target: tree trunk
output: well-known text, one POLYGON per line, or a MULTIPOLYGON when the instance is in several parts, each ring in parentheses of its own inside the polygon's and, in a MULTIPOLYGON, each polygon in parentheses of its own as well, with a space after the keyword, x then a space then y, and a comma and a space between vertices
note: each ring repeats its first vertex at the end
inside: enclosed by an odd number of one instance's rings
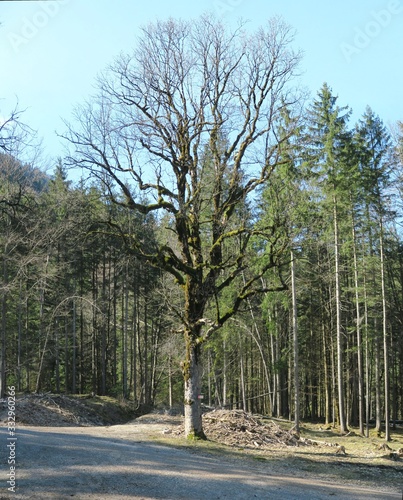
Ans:
POLYGON ((240 384, 242 400, 242 407, 244 411, 246 411, 247 403, 246 398, 245 377, 244 362, 242 344, 241 337, 240 339, 240 343, 239 345, 241 346, 239 354, 240 354, 240 384))
POLYGON ((102 293, 101 302, 102 306, 101 327, 101 383, 100 392, 102 396, 106 395, 107 351, 107 322, 109 322, 109 313, 107 305, 106 284, 106 268, 107 266, 106 257, 107 259, 105 246, 103 250, 102 267, 102 293))
POLYGON ((299 355, 298 332, 298 318, 297 301, 295 277, 295 264, 293 251, 291 251, 291 277, 292 299, 292 319, 293 333, 294 369, 294 407, 295 415, 294 419, 295 427, 295 432, 300 433, 300 427, 299 418, 300 412, 300 402, 299 379, 299 360, 298 353, 299 355))
POLYGON ((352 211, 352 228, 353 250, 354 278, 355 295, 356 315, 356 327, 357 349, 358 386, 358 398, 359 424, 360 434, 364 436, 364 385, 363 381, 364 377, 363 372, 363 361, 362 344, 361 325, 362 319, 360 314, 359 293, 358 267, 357 254, 356 235, 354 214, 352 211))
POLYGON ((223 376, 222 397, 222 403, 223 407, 226 407, 227 403, 227 356, 226 341, 224 337, 223 344, 223 376))
POLYGON ((184 387, 184 402, 185 424, 185 435, 187 439, 206 439, 202 426, 202 418, 200 404, 200 389, 201 385, 200 376, 200 344, 196 344, 194 339, 200 336, 186 330, 185 334, 186 348, 186 356, 183 365, 184 387))
MULTIPOLYGON (((325 401, 324 415, 325 417, 325 425, 328 426, 332 421, 332 409, 333 405, 332 392, 333 387, 332 384, 332 379, 331 356, 330 356, 332 341, 331 335, 329 335, 329 330, 328 317, 325 316, 326 306, 326 300, 322 286, 319 286, 319 293, 320 315, 322 338, 323 366, 323 370, 325 401)), ((318 250, 317 259, 318 269, 321 269, 321 260, 319 251, 318 250)))
POLYGON ((369 349, 368 316, 368 302, 366 280, 366 272, 364 272, 364 313, 365 335, 365 394, 366 399, 365 406, 365 413, 366 429, 365 434, 368 439, 369 437, 369 431, 370 409, 370 362, 369 349))
POLYGON ((385 441, 391 441, 390 432, 390 414, 389 391, 389 348, 388 343, 387 320, 386 288, 385 283, 385 269, 383 227, 382 216, 380 222, 380 253, 381 275, 382 306, 383 328, 383 339, 384 361, 384 383, 385 427, 385 441))
POLYGON ((23 302, 22 287, 22 282, 20 282, 19 292, 18 313, 18 327, 17 350, 17 391, 20 392, 21 390, 21 373, 22 351, 22 329, 23 331, 22 322, 22 306, 23 302))
POLYGON ((375 354, 374 356, 375 366, 375 419, 376 421, 375 428, 378 433, 381 432, 382 424, 381 398, 381 344, 379 335, 377 330, 378 324, 376 317, 374 322, 375 336, 375 354))
POLYGON ((56 393, 58 393, 58 395, 61 391, 61 387, 60 382, 61 382, 60 373, 60 367, 59 336, 59 322, 57 318, 56 317, 54 324, 54 329, 55 351, 55 371, 56 393))
MULTIPOLYGON (((272 386, 273 390, 272 391, 271 400, 272 416, 277 416, 277 391, 278 391, 276 371, 276 366, 275 347, 274 336, 277 335, 277 326, 276 327, 276 331, 274 334, 272 330, 270 337, 271 356, 272 372, 272 381, 273 379, 272 386)), ((277 325, 277 318, 274 309, 274 314, 275 324, 277 325)))
POLYGON ((340 432, 343 433, 347 433, 348 431, 346 420, 345 403, 344 378, 343 375, 343 345, 342 336, 341 313, 340 281, 339 260, 339 246, 338 223, 338 215, 336 198, 335 195, 333 199, 334 219, 334 235, 335 257, 335 288, 336 310, 336 328, 337 350, 337 376, 338 386, 339 410, 340 432))
MULTIPOLYGON (((173 404, 173 391, 172 370, 172 358, 170 353, 168 356, 168 392, 169 406, 172 410, 173 404)), ((209 406, 211 406, 210 393, 209 394, 209 406)))
POLYGON ((123 284, 124 290, 122 298, 122 321, 123 325, 122 330, 123 330, 122 347, 122 380, 123 388, 122 393, 124 399, 127 399, 129 395, 128 392, 128 333, 129 311, 129 295, 128 280, 128 276, 127 263, 125 269, 124 282, 123 284))
POLYGON ((69 361, 70 355, 69 357, 70 352, 69 347, 69 338, 68 322, 66 317, 64 320, 64 353, 65 375, 65 385, 64 390, 66 394, 70 393, 70 366, 69 361))
POLYGON ((77 319, 76 302, 73 298, 73 313, 72 336, 72 381, 71 388, 72 394, 76 394, 77 392, 76 384, 77 376, 77 319))

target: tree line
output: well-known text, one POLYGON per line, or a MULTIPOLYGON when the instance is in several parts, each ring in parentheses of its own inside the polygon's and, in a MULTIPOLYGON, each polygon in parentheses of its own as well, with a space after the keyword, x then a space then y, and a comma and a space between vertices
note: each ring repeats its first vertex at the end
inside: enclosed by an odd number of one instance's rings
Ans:
POLYGON ((294 419, 298 429, 300 418, 336 425, 345 433, 353 425, 366 435, 371 423, 389 439, 390 425, 403 418, 403 345, 401 333, 403 317, 403 247, 401 230, 402 124, 392 133, 369 106, 355 125, 351 123, 351 109, 342 106, 327 83, 306 103, 293 84, 301 56, 292 50, 292 29, 277 18, 253 35, 242 27, 233 31, 203 15, 196 23, 171 20, 148 25, 133 53, 120 57, 100 79, 98 98, 79 109, 64 135, 71 149, 49 177, 20 158, 17 151, 5 146, 0 154, 1 326, 0 392, 3 398, 10 383, 20 391, 47 391, 109 395, 133 400, 135 407, 184 404, 187 436, 203 437, 200 404, 240 409, 294 419), (68 167, 81 168, 82 180, 73 183, 68 177, 68 167))

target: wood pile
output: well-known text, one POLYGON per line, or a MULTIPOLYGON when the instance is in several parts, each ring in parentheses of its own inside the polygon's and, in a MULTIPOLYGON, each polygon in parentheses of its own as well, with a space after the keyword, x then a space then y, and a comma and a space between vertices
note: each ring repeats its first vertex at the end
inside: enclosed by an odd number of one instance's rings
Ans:
POLYGON ((245 448, 259 448, 272 447, 273 445, 290 446, 294 447, 299 446, 313 446, 318 444, 310 440, 299 437, 293 430, 288 431, 281 428, 277 423, 272 420, 265 422, 258 418, 242 410, 214 410, 203 415, 203 429, 208 439, 214 441, 231 446, 235 446, 245 448))

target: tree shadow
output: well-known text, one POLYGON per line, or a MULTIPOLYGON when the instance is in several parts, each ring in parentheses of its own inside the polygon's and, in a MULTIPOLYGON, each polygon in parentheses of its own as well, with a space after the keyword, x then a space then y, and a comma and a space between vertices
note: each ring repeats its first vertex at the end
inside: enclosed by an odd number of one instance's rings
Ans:
MULTIPOLYGON (((239 460, 239 454, 229 452, 224 454, 207 453, 191 447, 183 449, 147 441, 135 441, 105 437, 96 437, 85 434, 85 428, 77 429, 77 433, 63 432, 59 429, 35 429, 19 428, 18 433, 16 455, 16 493, 2 498, 25 499, 51 499, 63 500, 69 498, 90 499, 170 499, 174 500, 247 499, 255 498, 275 500, 308 498, 312 500, 323 498, 336 494, 338 499, 379 499, 379 492, 364 491, 354 496, 347 495, 342 485, 325 483, 313 486, 303 478, 299 478, 289 470, 289 476, 272 475, 269 467, 252 460, 239 460)), ((7 435, 1 432, 1 454, 5 455, 7 435)), ((400 498, 396 496, 382 496, 382 498, 400 498)), ((1 493, 8 494, 7 489, 3 487, 1 493)))

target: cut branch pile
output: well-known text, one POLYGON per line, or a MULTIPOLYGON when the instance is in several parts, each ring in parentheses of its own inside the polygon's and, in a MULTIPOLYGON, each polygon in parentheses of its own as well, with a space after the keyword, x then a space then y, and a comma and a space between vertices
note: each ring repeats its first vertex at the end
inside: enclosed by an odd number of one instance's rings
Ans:
POLYGON ((242 410, 214 410, 203 415, 203 428, 208 439, 227 445, 248 448, 259 448, 272 447, 273 445, 290 446, 294 447, 299 446, 315 446, 317 443, 308 439, 302 438, 292 430, 288 431, 283 429, 276 423, 272 420, 265 422, 254 416, 242 410))
POLYGON ((102 421, 97 414, 81 402, 63 395, 45 394, 31 394, 19 398, 16 407, 16 419, 20 424, 40 426, 78 426, 101 425, 102 421))
MULTIPOLYGON (((28 394, 23 396, 19 396, 16 401, 16 421, 18 425, 47 426, 51 427, 80 426, 90 426, 111 425, 123 422, 123 416, 119 414, 119 409, 113 404, 108 410, 106 404, 91 398, 87 398, 88 402, 84 400, 86 398, 79 399, 59 394, 44 393, 42 394, 28 394)), ((7 416, 5 405, 4 408, 0 408, 0 420, 6 420, 7 416)))

